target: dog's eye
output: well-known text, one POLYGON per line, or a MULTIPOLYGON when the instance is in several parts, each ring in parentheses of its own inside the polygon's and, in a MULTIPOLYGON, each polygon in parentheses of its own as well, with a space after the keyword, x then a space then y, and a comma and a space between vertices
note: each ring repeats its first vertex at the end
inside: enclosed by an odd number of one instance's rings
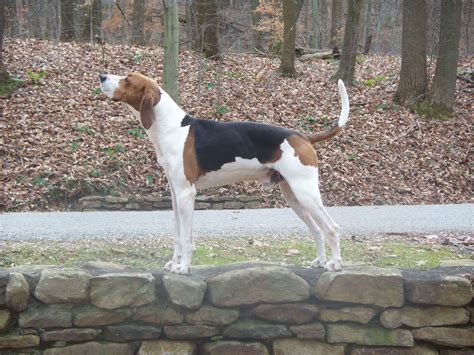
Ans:
POLYGON ((130 83, 129 79, 128 78, 127 76, 125 79, 126 80, 124 80, 126 85, 129 85, 130 83))

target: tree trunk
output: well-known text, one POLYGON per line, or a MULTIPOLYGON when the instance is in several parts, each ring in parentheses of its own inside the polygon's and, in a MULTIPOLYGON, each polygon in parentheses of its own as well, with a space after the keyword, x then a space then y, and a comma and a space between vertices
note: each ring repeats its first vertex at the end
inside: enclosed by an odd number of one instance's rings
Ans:
POLYGON ((375 5, 376 20, 375 31, 375 39, 374 51, 379 51, 381 47, 380 43, 383 41, 380 39, 381 35, 382 23, 382 5, 380 1, 376 1, 374 5, 375 5))
POLYGON ((219 47, 218 43, 219 35, 219 27, 218 4, 218 0, 196 0, 196 13, 198 29, 198 37, 197 48, 206 58, 219 59, 219 47))
POLYGON ((282 76, 295 76, 296 72, 294 64, 295 52, 296 28, 297 20, 303 4, 304 0, 283 0, 283 9, 284 31, 280 67, 278 71, 282 76))
POLYGON ((101 29, 102 25, 102 5, 101 0, 91 0, 91 4, 87 7, 83 25, 84 26, 83 35, 83 39, 87 41, 88 39, 92 44, 94 41, 94 37, 97 36, 101 37, 102 33, 101 29))
POLYGON ((465 19, 463 20, 464 24, 464 41, 465 45, 464 50, 465 48, 465 53, 469 55, 471 53, 470 50, 470 36, 471 20, 473 14, 474 16, 473 5, 474 0, 464 1, 463 18, 465 19))
POLYGON ((264 51, 263 44, 263 33, 257 28, 260 24, 261 15, 260 14, 256 12, 256 10, 259 4, 259 0, 251 0, 250 14, 251 18, 252 27, 253 41, 253 47, 258 51, 262 52, 264 51))
POLYGON ((311 2, 311 14, 312 24, 311 31, 312 29, 310 40, 310 44, 312 48, 319 48, 319 42, 318 40, 319 36, 318 15, 318 0, 310 0, 311 2))
POLYGON ((331 13, 331 23, 330 42, 330 46, 333 47, 337 45, 338 41, 337 42, 339 32, 342 27, 342 0, 332 0, 331 13))
POLYGON ((42 38, 49 40, 56 38, 54 32, 55 20, 56 20, 53 15, 55 11, 55 6, 54 8, 53 0, 43 0, 44 2, 44 9, 42 14, 43 26, 44 29, 42 38))
POLYGON ((60 0, 61 14, 61 35, 60 37, 61 41, 73 41, 75 37, 74 24, 74 0, 60 0))
POLYGON ((328 5, 327 0, 319 0, 319 17, 321 20, 319 26, 320 24, 319 40, 320 48, 327 48, 330 40, 328 39, 329 27, 330 18, 329 17, 328 5))
POLYGON ((41 39, 42 37, 42 31, 40 19, 41 18, 40 14, 42 10, 43 3, 35 0, 28 0, 29 8, 27 17, 28 30, 31 37, 41 39))
POLYGON ((0 0, 0 85, 5 85, 7 81, 8 77, 8 73, 6 71, 4 67, 3 60, 3 40, 4 36, 5 18, 4 11, 5 13, 5 2, 4 0, 0 0))
POLYGON ((356 60, 358 39, 361 27, 361 15, 365 0, 348 0, 348 13, 345 28, 341 60, 337 72, 334 74, 333 79, 341 79, 348 86, 354 86, 354 76, 356 60))
POLYGON ((194 45, 193 42, 193 38, 195 38, 195 31, 196 27, 195 16, 194 7, 192 2, 188 2, 185 7, 186 11, 186 27, 185 25, 186 41, 183 43, 181 43, 182 49, 184 44, 186 45, 185 49, 192 49, 194 45))
POLYGON ((368 55, 370 51, 372 43, 372 35, 369 35, 365 42, 363 54, 366 55, 368 55))
POLYGON ((462 0, 442 0, 440 17, 441 19, 437 61, 434 78, 428 94, 428 104, 432 107, 434 116, 440 117, 453 114, 453 110, 455 95, 455 87, 457 75, 457 66, 459 54, 459 46, 461 23, 462 0))
POLYGON ((133 14, 132 21, 133 25, 132 30, 132 44, 137 45, 145 45, 145 0, 134 0, 133 5, 133 14))
POLYGON ((178 81, 178 63, 179 39, 178 5, 176 0, 163 0, 165 33, 164 34, 164 55, 163 78, 163 88, 177 103, 179 102, 178 81))
POLYGON ((15 0, 15 11, 17 23, 16 30, 14 34, 19 35, 23 34, 24 28, 23 4, 22 0, 15 0))
POLYGON ((394 102, 401 105, 409 107, 414 105, 425 97, 427 89, 427 71, 426 48, 426 7, 425 0, 403 0, 402 17, 402 58, 399 84, 394 98, 394 102))
POLYGON ((366 6, 366 10, 364 24, 363 34, 361 38, 360 48, 364 48, 363 54, 368 54, 370 47, 371 38, 369 42, 369 38, 371 30, 371 18, 372 4, 372 0, 367 0, 366 6))

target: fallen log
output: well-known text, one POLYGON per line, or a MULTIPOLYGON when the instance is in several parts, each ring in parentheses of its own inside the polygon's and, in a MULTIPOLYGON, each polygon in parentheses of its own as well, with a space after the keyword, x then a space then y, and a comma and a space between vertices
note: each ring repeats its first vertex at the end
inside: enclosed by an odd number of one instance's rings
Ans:
POLYGON ((340 59, 340 53, 337 47, 333 47, 335 48, 331 50, 326 50, 318 52, 307 54, 302 55, 299 59, 303 61, 311 59, 340 59))

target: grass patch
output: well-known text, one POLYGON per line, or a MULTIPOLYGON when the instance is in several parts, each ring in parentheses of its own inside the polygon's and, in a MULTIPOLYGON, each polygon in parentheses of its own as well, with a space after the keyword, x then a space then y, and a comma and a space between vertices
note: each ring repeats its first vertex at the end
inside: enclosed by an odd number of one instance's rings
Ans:
MULTIPOLYGON (((68 267, 77 266, 84 262, 95 261, 111 262, 141 269, 161 268, 172 256, 171 238, 128 238, 126 239, 109 239, 105 240, 89 239, 71 242, 53 241, 33 241, 21 242, 5 241, 0 248, 0 267, 10 267, 28 264, 50 264, 68 267)), ((283 238, 264 237, 253 239, 240 238, 231 240, 223 239, 197 238, 197 247, 193 259, 193 265, 222 265, 235 262, 252 261, 265 261, 307 267, 316 256, 316 245, 309 237, 301 237, 283 238)), ((374 244, 346 239, 341 239, 341 250, 344 262, 348 264, 354 262, 384 267, 419 268, 423 269, 437 267, 442 260, 464 259, 467 255, 461 255, 449 246, 435 246, 415 244, 411 245, 405 242, 389 240, 374 244)), ((326 251, 330 257, 330 250, 326 251)))
POLYGON ((224 71, 223 70, 222 75, 229 78, 240 80, 242 80, 246 79, 246 75, 242 73, 234 71, 224 71))
POLYGON ((20 79, 15 77, 10 76, 6 79, 6 83, 2 85, 0 85, 0 96, 8 96, 15 91, 15 90, 24 85, 24 81, 20 79))
POLYGON ((404 268, 431 268, 438 267, 442 260, 450 260, 457 259, 455 252, 446 248, 440 248, 436 249, 426 246, 408 246, 401 244, 389 244, 381 246, 381 252, 383 256, 377 263, 378 266, 397 266, 401 263, 404 268))
POLYGON ((387 79, 385 76, 376 76, 376 77, 366 80, 362 82, 365 86, 371 87, 375 86, 378 82, 382 82, 387 79))

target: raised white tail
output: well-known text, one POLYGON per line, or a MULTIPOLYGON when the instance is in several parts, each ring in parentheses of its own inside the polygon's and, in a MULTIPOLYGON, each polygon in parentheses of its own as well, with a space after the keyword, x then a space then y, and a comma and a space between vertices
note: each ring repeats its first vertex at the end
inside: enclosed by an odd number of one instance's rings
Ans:
POLYGON ((349 101, 345 86, 342 80, 338 79, 338 91, 341 98, 341 102, 342 106, 340 115, 336 125, 335 125, 327 131, 315 133, 310 135, 308 135, 308 139, 313 143, 326 140, 331 138, 337 135, 342 129, 348 121, 349 113, 349 101))
POLYGON ((349 115, 349 101, 345 86, 342 80, 340 78, 338 81, 338 89, 341 100, 342 106, 341 111, 338 122, 338 127, 342 127, 347 123, 349 115))

